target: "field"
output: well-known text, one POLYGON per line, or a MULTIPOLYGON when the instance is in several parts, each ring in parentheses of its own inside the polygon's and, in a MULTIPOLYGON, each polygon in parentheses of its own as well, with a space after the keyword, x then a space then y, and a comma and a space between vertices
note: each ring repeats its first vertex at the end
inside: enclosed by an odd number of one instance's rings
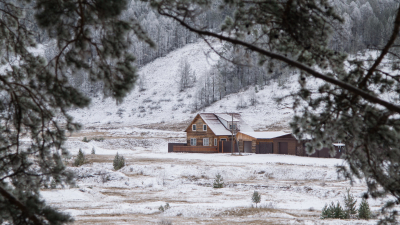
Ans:
MULTIPOLYGON (((81 167, 69 167, 76 172, 77 178, 76 186, 42 190, 42 195, 47 202, 74 216, 76 220, 75 224, 373 224, 377 221, 349 220, 323 220, 319 218, 321 210, 325 204, 339 201, 343 205, 343 196, 347 188, 351 188, 351 193, 357 197, 359 203, 366 186, 360 181, 351 186, 349 182, 337 174, 335 166, 343 164, 341 159, 326 159, 269 154, 265 155, 246 154, 248 155, 167 153, 167 142, 184 142, 185 133, 177 131, 155 130, 150 127, 121 127, 101 126, 89 128, 70 137, 67 144, 72 156, 76 156, 79 147, 85 152, 87 163, 81 167), (126 166, 118 171, 113 170, 112 162, 117 152, 126 158, 126 166), (217 173, 222 175, 226 187, 215 190, 212 185, 217 173), (261 202, 256 206, 250 201, 253 191, 258 191, 261 195, 261 202), (168 203, 171 207, 163 212, 158 209, 168 203), (102 136, 104 140, 90 140, 102 136), (94 147, 96 154, 89 154, 94 147), (83 142, 83 136, 91 141, 83 142)), ((368 199, 372 210, 377 210, 383 205, 381 201, 368 199)), ((67 162, 72 166, 73 157, 67 162)))

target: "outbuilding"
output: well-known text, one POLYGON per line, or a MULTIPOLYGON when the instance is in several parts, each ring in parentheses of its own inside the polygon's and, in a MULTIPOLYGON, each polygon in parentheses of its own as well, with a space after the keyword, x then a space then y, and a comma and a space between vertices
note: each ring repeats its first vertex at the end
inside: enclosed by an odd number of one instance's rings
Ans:
POLYGON ((281 154, 296 155, 297 144, 298 142, 296 138, 290 133, 282 132, 241 132, 243 131, 237 133, 237 138, 239 145, 239 150, 242 152, 254 153, 259 154, 281 154))

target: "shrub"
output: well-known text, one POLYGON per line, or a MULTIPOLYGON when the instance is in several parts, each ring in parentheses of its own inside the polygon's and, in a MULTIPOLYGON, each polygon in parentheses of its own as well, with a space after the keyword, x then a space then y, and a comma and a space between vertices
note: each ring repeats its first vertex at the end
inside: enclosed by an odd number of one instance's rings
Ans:
POLYGON ((57 185, 55 181, 56 180, 52 180, 50 186, 51 189, 56 189, 57 185))
POLYGON ((358 217, 361 219, 369 220, 371 217, 371 213, 368 202, 364 197, 359 207, 358 212, 358 217))
POLYGON ((260 203, 261 199, 261 195, 256 191, 254 191, 252 197, 252 202, 256 204, 256 208, 257 208, 257 204, 260 203))
POLYGON ((81 149, 80 148, 77 156, 74 162, 74 166, 78 167, 79 166, 83 165, 85 162, 85 156, 81 149))
POLYGON ((223 178, 219 173, 215 176, 217 177, 214 179, 213 188, 223 188, 224 185, 223 178))
POLYGON ((344 197, 344 205, 345 203, 344 214, 345 218, 348 219, 350 218, 357 213, 356 207, 356 203, 357 201, 351 193, 350 195, 350 189, 347 189, 347 193, 344 197))
POLYGON ((125 166, 125 161, 123 156, 119 156, 118 151, 117 154, 116 154, 113 162, 113 166, 115 170, 118 170, 125 166))
POLYGON ((88 137, 84 137, 82 141, 85 142, 89 142, 91 140, 86 138, 88 137))
POLYGON ((159 208, 160 211, 163 212, 164 212, 170 208, 170 207, 169 203, 166 203, 165 206, 162 206, 162 204, 159 208))
POLYGON ((97 154, 95 152, 95 148, 93 146, 91 153, 91 154, 95 155, 93 154, 97 154))
POLYGON ((321 215, 321 219, 332 218, 340 219, 344 219, 345 217, 345 213, 341 206, 339 202, 336 205, 332 202, 328 207, 326 204, 322 210, 321 215))

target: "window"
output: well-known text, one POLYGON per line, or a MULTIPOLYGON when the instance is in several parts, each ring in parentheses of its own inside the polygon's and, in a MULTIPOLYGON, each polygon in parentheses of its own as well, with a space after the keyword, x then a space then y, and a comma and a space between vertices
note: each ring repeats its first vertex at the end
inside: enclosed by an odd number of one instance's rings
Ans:
POLYGON ((203 127, 203 131, 207 131, 207 125, 204 124, 203 127))
POLYGON ((203 146, 209 146, 209 138, 203 138, 203 146))
POLYGON ((217 138, 214 138, 214 146, 217 146, 217 138))
POLYGON ((192 146, 196 146, 197 142, 195 138, 191 138, 190 141, 190 145, 192 146))
POLYGON ((227 141, 227 139, 225 138, 221 138, 221 141, 227 141))
POLYGON ((196 131, 196 124, 193 124, 192 126, 192 130, 195 131, 196 131))
MULTIPOLYGON (((236 130, 236 126, 237 125, 233 124, 233 130, 236 130)), ((230 129, 229 127, 230 131, 232 129, 232 125, 230 123, 230 129)))

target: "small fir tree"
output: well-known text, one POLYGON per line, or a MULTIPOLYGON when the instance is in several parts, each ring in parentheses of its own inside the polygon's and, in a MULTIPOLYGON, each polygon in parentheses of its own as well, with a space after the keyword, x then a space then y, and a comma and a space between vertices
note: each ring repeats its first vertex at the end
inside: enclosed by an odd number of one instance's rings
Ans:
POLYGON ((214 188, 223 188, 224 184, 223 179, 223 177, 218 173, 215 178, 214 180, 213 187, 214 188))
POLYGON ((95 152, 95 148, 93 146, 91 153, 91 154, 95 155, 93 154, 97 154, 95 152))
POLYGON ((330 202, 332 203, 328 206, 326 204, 322 210, 321 215, 321 219, 332 218, 340 219, 344 219, 345 217, 345 213, 341 206, 339 202, 335 205, 334 202, 330 202))
POLYGON ((82 153, 82 149, 79 149, 78 155, 77 156, 74 162, 74 166, 78 167, 79 166, 83 165, 85 162, 85 156, 83 152, 82 153))
POLYGON ((337 202, 336 206, 334 206, 333 214, 333 218, 342 219, 346 218, 345 217, 345 215, 344 211, 339 202, 337 202))
POLYGON ((257 204, 260 203, 261 199, 261 195, 256 191, 254 191, 252 197, 252 202, 256 204, 256 208, 257 208, 257 204))
POLYGON ((370 208, 368 202, 364 197, 359 207, 358 212, 358 217, 361 219, 369 220, 371 217, 371 213, 370 208))
POLYGON ((345 206, 344 213, 345 218, 348 219, 350 218, 357 213, 356 207, 356 203, 357 201, 351 193, 350 195, 350 189, 347 189, 347 193, 344 197, 344 202, 345 206))
POLYGON ((117 154, 116 154, 113 162, 113 166, 115 170, 118 170, 125 166, 125 161, 123 156, 119 156, 118 151, 117 154))
POLYGON ((333 218, 333 211, 331 206, 328 207, 327 203, 322 210, 321 215, 321 219, 332 218, 333 218))
POLYGON ((84 142, 88 142, 90 141, 86 138, 88 137, 84 137, 82 141, 84 142))

